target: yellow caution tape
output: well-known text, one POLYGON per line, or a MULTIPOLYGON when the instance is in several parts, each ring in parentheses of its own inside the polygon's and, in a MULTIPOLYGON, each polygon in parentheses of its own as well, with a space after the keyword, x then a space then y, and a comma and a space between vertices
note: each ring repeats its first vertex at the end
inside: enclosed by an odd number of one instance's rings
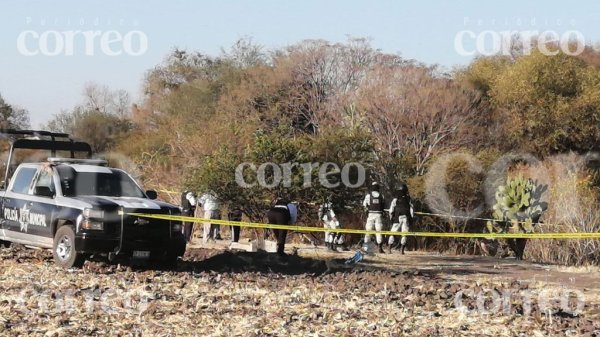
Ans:
MULTIPOLYGON (((430 216, 452 218, 467 220, 477 220, 495 222, 502 223, 507 221, 497 219, 474 217, 463 216, 447 214, 442 214, 422 212, 414 212, 414 214, 428 216, 430 216)), ((561 225, 549 223, 537 223, 532 223, 532 225, 541 226, 559 226, 561 225)), ((524 221, 514 221, 509 221, 510 223, 514 223, 525 224, 529 222, 524 221)))
POLYGON ((178 192, 167 190, 158 190, 157 192, 161 193, 172 194, 179 194, 182 192, 178 192))
POLYGON ((257 223, 214 219, 208 219, 184 216, 156 214, 130 213, 126 215, 148 218, 197 223, 207 223, 245 227, 252 228, 275 229, 280 229, 304 232, 328 232, 354 234, 371 235, 377 234, 399 236, 432 237, 455 238, 467 238, 504 239, 514 238, 543 239, 600 239, 600 233, 586 233, 584 232, 564 233, 463 233, 423 232, 402 232, 382 231, 351 229, 345 229, 341 228, 335 229, 320 227, 311 227, 292 225, 284 225, 257 223))

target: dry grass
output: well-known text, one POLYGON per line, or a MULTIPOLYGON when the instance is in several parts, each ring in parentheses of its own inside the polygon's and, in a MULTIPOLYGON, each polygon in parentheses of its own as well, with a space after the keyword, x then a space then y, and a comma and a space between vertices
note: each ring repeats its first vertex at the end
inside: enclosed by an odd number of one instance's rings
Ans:
MULTIPOLYGON (((592 176, 587 172, 582 158, 572 154, 555 157, 539 166, 523 169, 528 175, 549 185, 549 190, 546 196, 549 206, 543 217, 545 224, 538 229, 543 232, 600 232, 600 210, 598 206, 598 191, 592 187, 592 176)), ((600 260, 600 240, 593 239, 579 240, 529 240, 526 255, 528 259, 541 262, 557 263, 562 265, 581 266, 598 264, 600 260)))
MULTIPOLYGON (((210 271, 214 268, 227 269, 228 260, 233 265, 238 262, 275 268, 277 263, 262 255, 229 255, 214 251, 207 255, 189 254, 176 271, 140 270, 98 262, 87 263, 83 270, 66 272, 55 267, 48 252, 11 248, 0 253, 0 335, 5 336, 406 336, 513 336, 522 334, 527 336, 576 335, 591 333, 600 326, 587 316, 597 307, 589 303, 580 317, 555 315, 551 318, 534 307, 531 315, 518 314, 524 304, 516 297, 510 313, 488 313, 466 312, 455 309, 455 296, 460 291, 497 290, 538 292, 546 288, 540 284, 467 277, 458 281, 432 274, 403 270, 384 270, 340 269, 336 272, 317 275, 302 273, 291 275, 285 272, 297 264, 310 269, 315 265, 332 263, 297 257, 283 263, 283 272, 249 272, 237 269, 226 272, 210 271)), ((471 297, 462 300, 468 308, 475 308, 477 304, 471 297)))

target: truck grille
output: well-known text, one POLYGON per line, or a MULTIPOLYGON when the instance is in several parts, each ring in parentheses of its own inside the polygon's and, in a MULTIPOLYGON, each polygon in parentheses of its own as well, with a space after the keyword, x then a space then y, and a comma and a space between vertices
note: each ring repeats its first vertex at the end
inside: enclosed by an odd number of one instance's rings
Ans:
MULTIPOLYGON (((156 219, 141 217, 125 215, 124 220, 124 239, 127 241, 131 240, 138 241, 166 241, 170 239, 170 220, 156 219)), ((128 209, 125 209, 125 214, 134 213, 157 214, 169 214, 167 210, 128 209)))

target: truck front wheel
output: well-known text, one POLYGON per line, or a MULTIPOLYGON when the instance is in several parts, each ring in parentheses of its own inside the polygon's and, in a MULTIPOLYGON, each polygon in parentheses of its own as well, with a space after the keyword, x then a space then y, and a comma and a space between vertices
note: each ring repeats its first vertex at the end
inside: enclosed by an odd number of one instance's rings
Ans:
POLYGON ((75 234, 73 228, 67 225, 66 225, 59 228, 54 236, 53 249, 53 256, 56 263, 60 266, 67 269, 70 268, 80 268, 85 263, 85 255, 77 252, 75 248, 75 234))

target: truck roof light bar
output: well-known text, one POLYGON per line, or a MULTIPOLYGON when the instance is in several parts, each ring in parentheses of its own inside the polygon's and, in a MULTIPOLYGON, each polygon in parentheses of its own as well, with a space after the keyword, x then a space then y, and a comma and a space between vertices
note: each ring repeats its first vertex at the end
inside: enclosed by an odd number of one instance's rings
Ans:
POLYGON ((68 158, 50 157, 49 159, 48 157, 48 162, 54 164, 81 164, 88 165, 107 166, 108 164, 107 160, 101 159, 86 159, 68 158))
POLYGON ((0 129, 0 137, 9 141, 10 145, 10 150, 6 164, 6 169, 4 177, 4 188, 8 183, 9 174, 13 159, 15 149, 47 150, 51 152, 51 157, 55 157, 57 151, 65 151, 70 152, 71 158, 75 158, 75 152, 80 152, 85 153, 88 158, 92 158, 92 148, 88 143, 75 140, 65 133, 61 133, 39 130, 27 130, 5 129, 0 129), (66 138, 66 140, 57 140, 57 138, 66 138), (43 136, 51 139, 41 139, 43 136))

